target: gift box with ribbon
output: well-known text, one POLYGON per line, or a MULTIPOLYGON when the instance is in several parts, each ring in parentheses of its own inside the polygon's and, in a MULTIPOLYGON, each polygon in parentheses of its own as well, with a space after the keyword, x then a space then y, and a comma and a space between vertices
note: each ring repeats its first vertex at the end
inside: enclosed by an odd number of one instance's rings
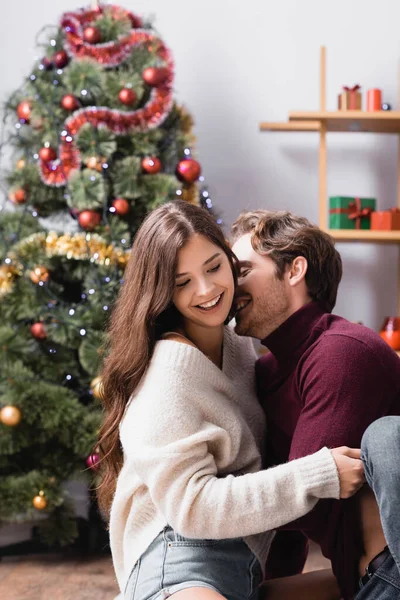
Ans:
POLYGON ((361 87, 360 85, 356 85, 351 88, 347 86, 343 86, 343 90, 338 96, 338 110, 361 110, 362 106, 362 97, 360 91, 361 87))
POLYGON ((371 214, 371 229, 374 230, 390 231, 393 230, 400 230, 400 208, 392 208, 385 211, 376 211, 371 214))
POLYGON ((376 207, 376 198, 342 197, 329 197, 329 225, 330 229, 370 229, 370 219, 372 214, 376 207))

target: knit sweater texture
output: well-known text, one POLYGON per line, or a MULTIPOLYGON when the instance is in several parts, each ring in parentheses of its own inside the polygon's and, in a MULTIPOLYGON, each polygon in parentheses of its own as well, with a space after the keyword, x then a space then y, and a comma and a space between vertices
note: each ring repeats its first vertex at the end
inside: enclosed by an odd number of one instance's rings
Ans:
POLYGON ((250 338, 238 338, 230 328, 224 328, 223 366, 221 371, 197 348, 180 342, 166 339, 157 342, 148 370, 129 402, 119 431, 125 461, 118 479, 110 517, 110 541, 114 566, 120 589, 124 590, 133 566, 164 527, 169 524, 181 535, 190 538, 224 539, 242 537, 264 567, 273 535, 270 531, 305 514, 313 508, 319 498, 339 498, 339 481, 335 463, 328 449, 324 448, 313 455, 267 470, 262 470, 261 450, 265 435, 265 416, 256 396, 255 383, 255 355, 250 338))
MULTIPOLYGON (((262 342, 271 351, 259 360, 256 367, 260 400, 265 409, 269 426, 266 451, 267 465, 275 465, 304 456, 324 446, 335 447, 345 445, 355 448, 360 447, 363 434, 369 425, 378 418, 388 415, 400 415, 400 362, 395 353, 379 335, 370 329, 329 313, 317 303, 310 302, 298 310, 262 342)), ((326 500, 318 503, 311 513, 284 528, 290 532, 279 532, 273 544, 268 563, 268 574, 273 577, 301 572, 305 557, 301 550, 301 532, 320 545, 323 554, 332 561, 333 572, 337 578, 343 599, 349 600, 357 594, 359 587, 359 560, 364 552, 359 499, 357 494, 346 500, 326 500)))

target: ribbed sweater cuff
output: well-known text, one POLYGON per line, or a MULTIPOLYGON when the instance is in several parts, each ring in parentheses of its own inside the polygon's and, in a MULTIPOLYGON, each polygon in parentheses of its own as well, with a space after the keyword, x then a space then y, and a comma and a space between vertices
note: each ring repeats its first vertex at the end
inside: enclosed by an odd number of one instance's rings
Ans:
POLYGON ((305 486, 309 494, 317 498, 340 498, 340 482, 336 464, 332 455, 328 448, 324 447, 319 451, 299 461, 299 470, 305 486))

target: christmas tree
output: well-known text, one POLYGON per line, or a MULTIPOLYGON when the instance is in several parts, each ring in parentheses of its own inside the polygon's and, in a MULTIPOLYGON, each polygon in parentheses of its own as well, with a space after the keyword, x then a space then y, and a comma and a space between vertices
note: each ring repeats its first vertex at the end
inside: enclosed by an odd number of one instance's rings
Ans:
POLYGON ((64 14, 55 33, 41 43, 41 57, 26 80, 5 104, 6 144, 14 150, 13 167, 5 176, 8 197, 0 216, 0 519, 2 523, 38 519, 40 536, 50 544, 68 544, 76 535, 73 505, 63 484, 77 473, 95 481, 98 456, 95 449, 100 420, 101 366, 105 326, 123 276, 132 238, 147 212, 163 202, 179 198, 212 208, 206 191, 199 191, 200 164, 190 156, 193 142, 191 116, 173 100, 173 65, 170 51, 149 24, 119 6, 96 6, 64 14))

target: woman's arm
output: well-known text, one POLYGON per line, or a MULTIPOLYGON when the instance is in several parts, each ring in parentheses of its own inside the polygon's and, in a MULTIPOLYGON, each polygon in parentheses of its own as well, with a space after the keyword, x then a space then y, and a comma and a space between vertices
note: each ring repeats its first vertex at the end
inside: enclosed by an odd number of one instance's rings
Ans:
MULTIPOLYGON (((136 473, 148 489, 154 504, 170 525, 184 537, 221 539, 246 536, 270 530, 292 521, 309 512, 320 498, 338 498, 340 494, 338 471, 331 452, 326 448, 310 456, 266 470, 236 476, 232 475, 220 476, 216 463, 229 462, 230 453, 237 451, 232 448, 232 440, 224 428, 206 421, 200 403, 196 403, 196 385, 201 385, 193 377, 182 386, 182 376, 171 370, 160 374, 154 386, 141 397, 135 399, 124 421, 121 433, 125 456, 125 471, 136 473)), ((357 462, 343 457, 352 464, 357 462)))
POLYGON ((207 437, 207 429, 196 435, 196 440, 187 438, 167 448, 157 448, 145 447, 132 458, 133 467, 147 487, 154 503, 171 526, 184 537, 222 539, 246 536, 274 529, 305 514, 314 507, 320 497, 339 497, 339 485, 335 463, 329 450, 325 448, 313 455, 270 469, 238 476, 229 475, 218 478, 214 456, 210 452, 210 444, 197 438, 199 434, 207 437))

